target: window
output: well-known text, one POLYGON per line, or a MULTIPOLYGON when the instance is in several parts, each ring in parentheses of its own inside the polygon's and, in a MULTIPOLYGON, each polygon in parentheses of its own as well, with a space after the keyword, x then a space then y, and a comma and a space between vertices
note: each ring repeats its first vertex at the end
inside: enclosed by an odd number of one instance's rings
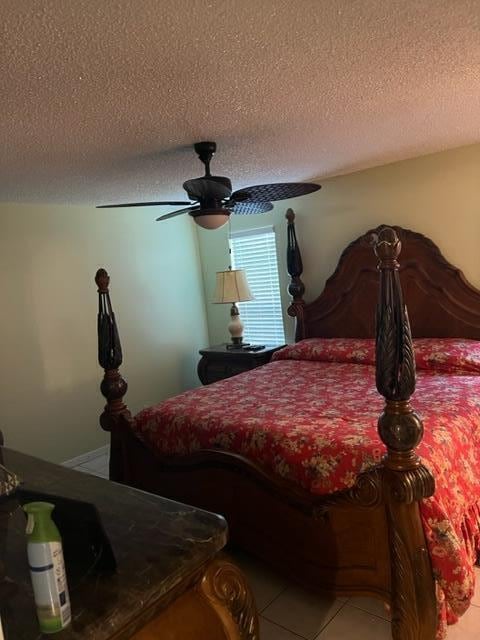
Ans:
POLYGON ((283 344, 285 339, 279 282, 275 234, 274 229, 270 227, 231 234, 232 266, 237 269, 244 269, 254 300, 238 304, 242 320, 244 324, 244 341, 259 344, 283 344))

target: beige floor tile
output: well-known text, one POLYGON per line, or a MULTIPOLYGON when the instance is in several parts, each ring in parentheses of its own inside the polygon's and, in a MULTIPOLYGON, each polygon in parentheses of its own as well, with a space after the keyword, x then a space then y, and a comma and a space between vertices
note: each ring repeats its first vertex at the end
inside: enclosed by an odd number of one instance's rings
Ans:
POLYGON ((480 607, 480 567, 475 567, 476 579, 476 588, 474 597, 472 600, 472 604, 477 606, 480 607))
POLYGON ((106 468, 102 467, 98 469, 93 469, 87 468, 83 466, 76 466, 75 470, 92 475, 106 479, 108 479, 108 471, 106 468))
POLYGON ((260 636, 261 640, 303 640, 300 636, 280 627, 277 625, 261 617, 260 618, 260 636))
POLYGON ((381 601, 375 598, 371 597, 360 597, 356 596, 352 597, 348 600, 348 605, 354 606, 364 611, 378 616, 387 620, 390 620, 390 615, 389 611, 385 608, 385 604, 381 601))
POLYGON ((449 626, 446 640, 479 640, 480 636, 480 608, 475 606, 471 606, 464 615, 460 618, 459 622, 453 625, 449 626))
POLYGON ((275 599, 263 612, 263 616, 269 620, 307 639, 312 640, 322 630, 345 603, 345 599, 328 597, 308 592, 298 587, 290 586, 275 599))
POLYGON ((80 465, 82 468, 87 469, 94 471, 100 470, 104 468, 108 465, 107 460, 107 454, 103 454, 84 462, 80 465))
POLYGON ((391 640, 391 631, 389 622, 350 605, 346 604, 339 612, 325 629, 319 634, 315 640, 391 640))
POLYGON ((284 591, 287 586, 287 581, 278 575, 263 563, 242 551, 235 550, 229 553, 230 557, 242 570, 246 576, 255 598, 257 609, 260 613, 278 596, 284 591))

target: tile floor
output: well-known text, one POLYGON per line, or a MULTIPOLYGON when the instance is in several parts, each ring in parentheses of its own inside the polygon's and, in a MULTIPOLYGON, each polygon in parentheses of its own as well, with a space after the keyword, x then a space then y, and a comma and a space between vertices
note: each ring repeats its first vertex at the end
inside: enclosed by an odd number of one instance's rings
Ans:
MULTIPOLYGON (((380 602, 372 598, 357 597, 347 598, 329 598, 308 592, 289 582, 258 561, 244 553, 235 551, 231 554, 236 563, 243 569, 254 593, 260 617, 260 640, 391 640, 390 627, 388 613, 380 602)), ((456 625, 449 627, 447 640, 478 640, 480 636, 480 568, 477 568, 477 591, 471 607, 456 625)), ((103 477, 108 479, 108 450, 104 449, 75 459, 64 464, 80 471, 103 477)))
POLYGON ((108 470, 109 460, 109 448, 107 446, 82 455, 63 463, 66 466, 71 468, 107 479, 109 474, 108 470))

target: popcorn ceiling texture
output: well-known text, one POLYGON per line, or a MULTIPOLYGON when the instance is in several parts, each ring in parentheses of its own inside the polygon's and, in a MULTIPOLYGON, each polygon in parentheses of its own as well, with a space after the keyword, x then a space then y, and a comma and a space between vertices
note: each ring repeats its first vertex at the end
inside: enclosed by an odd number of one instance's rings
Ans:
POLYGON ((231 177, 235 188, 254 183, 285 180, 309 180, 480 141, 480 0, 179 0, 2 0, 0 8, 0 200, 100 203, 184 197, 182 180, 202 174, 191 144, 202 139, 215 139, 220 146, 211 169, 231 177))

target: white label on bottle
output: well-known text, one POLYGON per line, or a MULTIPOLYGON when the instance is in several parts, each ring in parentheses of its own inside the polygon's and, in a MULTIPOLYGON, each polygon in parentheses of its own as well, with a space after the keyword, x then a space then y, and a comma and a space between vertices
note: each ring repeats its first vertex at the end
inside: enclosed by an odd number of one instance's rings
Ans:
POLYGON ((47 543, 29 543, 27 547, 28 557, 32 582, 37 609, 47 618, 60 618, 62 627, 67 625, 70 621, 71 617, 70 603, 63 556, 62 545, 58 542, 51 542, 47 543))

